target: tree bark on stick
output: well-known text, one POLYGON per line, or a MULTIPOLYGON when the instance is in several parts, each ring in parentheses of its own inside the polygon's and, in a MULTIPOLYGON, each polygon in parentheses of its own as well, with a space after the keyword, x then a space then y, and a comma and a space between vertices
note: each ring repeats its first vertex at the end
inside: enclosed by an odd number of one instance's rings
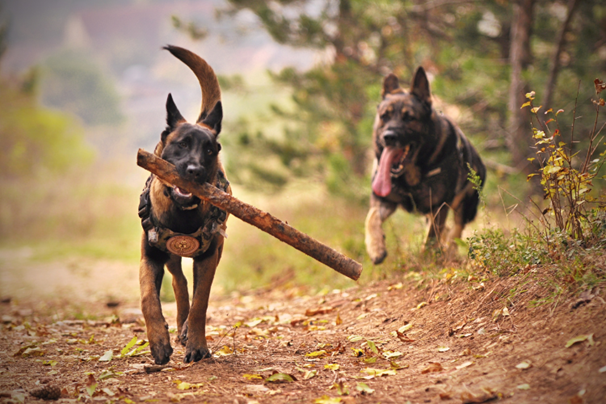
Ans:
POLYGON ((354 280, 358 279, 362 271, 362 265, 290 226, 266 212, 260 210, 251 205, 245 203, 207 183, 201 185, 181 178, 173 165, 155 155, 139 149, 137 157, 137 164, 167 182, 191 193, 198 197, 252 225, 286 243, 346 276, 354 280))

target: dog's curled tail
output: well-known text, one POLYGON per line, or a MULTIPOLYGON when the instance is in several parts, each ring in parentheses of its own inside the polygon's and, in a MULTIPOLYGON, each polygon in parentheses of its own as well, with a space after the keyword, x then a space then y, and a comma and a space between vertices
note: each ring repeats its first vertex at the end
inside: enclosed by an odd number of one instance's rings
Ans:
POLYGON ((197 55, 183 48, 170 45, 163 47, 190 68, 196 76, 201 86, 202 98, 202 102, 201 111, 197 121, 198 123, 202 122, 213 109, 217 102, 221 100, 221 93, 217 77, 214 71, 206 61, 197 55))

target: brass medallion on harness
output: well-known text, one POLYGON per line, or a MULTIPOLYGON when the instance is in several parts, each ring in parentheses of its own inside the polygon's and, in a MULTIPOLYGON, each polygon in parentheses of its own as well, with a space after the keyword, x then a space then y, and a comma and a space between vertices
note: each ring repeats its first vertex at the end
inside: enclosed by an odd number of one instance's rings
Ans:
POLYGON ((183 235, 178 236, 174 236, 168 239, 166 243, 166 248, 172 253, 184 257, 188 257, 190 256, 199 249, 200 245, 199 241, 194 237, 183 235))

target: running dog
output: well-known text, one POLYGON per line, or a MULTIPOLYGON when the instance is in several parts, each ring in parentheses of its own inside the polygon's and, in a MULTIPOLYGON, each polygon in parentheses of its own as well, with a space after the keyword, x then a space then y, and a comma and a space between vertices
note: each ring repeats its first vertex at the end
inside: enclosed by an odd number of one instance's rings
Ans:
POLYGON ((392 73, 383 80, 382 99, 378 107, 373 132, 375 159, 370 207, 365 224, 365 242, 368 253, 374 264, 381 264, 387 255, 382 224, 399 206, 409 212, 417 212, 427 216, 429 224, 425 247, 434 247, 440 243, 449 209, 454 211, 454 226, 449 239, 460 238, 465 225, 475 218, 479 201, 479 192, 468 179, 470 167, 477 173, 483 185, 486 175, 486 170, 477 152, 459 128, 450 120, 433 109, 428 78, 423 67, 418 67, 409 91, 401 88, 397 77, 392 73))
MULTIPOLYGON (((152 174, 148 179, 140 199, 139 210, 143 231, 141 246, 140 276, 141 304, 152 354, 156 364, 162 365, 168 362, 172 353, 167 324, 162 313, 159 295, 165 266, 173 277, 172 283, 177 305, 177 315, 178 341, 186 347, 184 362, 191 362, 210 357, 205 335, 206 314, 212 282, 223 251, 227 214, 188 192, 163 181, 152 174), (182 270, 181 257, 193 258, 194 281, 192 303, 190 307, 187 283, 182 270)), ((201 184, 210 183, 231 194, 231 190, 219 158, 221 146, 218 140, 223 115, 219 83, 213 69, 201 58, 188 50, 174 46, 165 46, 167 50, 191 69, 199 81, 203 100, 199 117, 195 123, 188 123, 181 115, 169 93, 166 104, 167 124, 154 151, 156 155, 173 164, 182 177, 201 184)))

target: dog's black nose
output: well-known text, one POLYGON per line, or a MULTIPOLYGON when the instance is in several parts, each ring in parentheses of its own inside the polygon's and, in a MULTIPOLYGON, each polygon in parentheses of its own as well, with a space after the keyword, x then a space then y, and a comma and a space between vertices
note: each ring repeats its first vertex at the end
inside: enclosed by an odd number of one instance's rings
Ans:
POLYGON ((396 133, 390 130, 387 130, 383 135, 383 139, 385 143, 386 146, 392 146, 396 143, 397 137, 396 133))
POLYGON ((199 180, 203 179, 205 174, 205 170, 203 166, 193 164, 189 164, 186 168, 186 173, 191 179, 200 181, 199 180))

